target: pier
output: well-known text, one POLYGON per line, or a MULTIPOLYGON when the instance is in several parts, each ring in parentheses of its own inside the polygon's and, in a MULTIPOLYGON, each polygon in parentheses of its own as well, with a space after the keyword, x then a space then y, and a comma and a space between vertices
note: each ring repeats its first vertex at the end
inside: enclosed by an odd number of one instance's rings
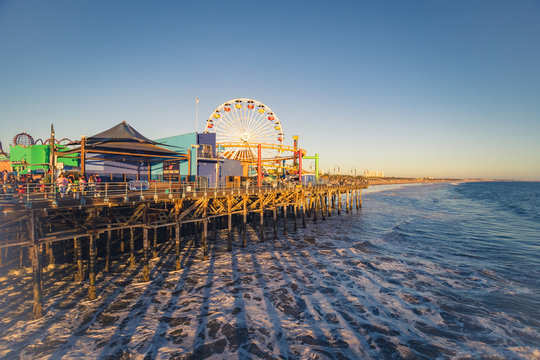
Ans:
POLYGON ((196 247, 201 248, 202 261, 208 260, 208 241, 218 241, 216 229, 227 229, 227 248, 230 252, 234 246, 247 246, 246 230, 249 225, 258 232, 260 242, 273 240, 265 238, 264 227, 273 226, 273 238, 277 239, 279 232, 297 231, 299 226, 306 227, 307 220, 318 221, 336 214, 349 213, 362 207, 361 189, 367 187, 366 183, 336 184, 304 186, 294 183, 287 183, 271 186, 248 186, 228 188, 195 188, 184 184, 167 182, 128 182, 122 183, 106 183, 69 192, 63 198, 54 187, 29 187, 23 194, 0 195, 0 266, 6 269, 21 267, 30 261, 33 272, 33 319, 42 317, 43 277, 42 267, 55 264, 58 259, 76 264, 74 279, 88 287, 88 299, 96 299, 96 274, 99 268, 106 272, 111 271, 111 259, 116 254, 129 253, 129 264, 132 269, 141 265, 143 281, 150 281, 150 257, 157 257, 158 251, 166 243, 176 254, 175 270, 180 270, 182 265, 180 260, 186 236, 194 237, 196 247), (233 227, 237 228, 240 235, 234 238, 233 227), (280 221, 283 228, 277 228, 280 221))

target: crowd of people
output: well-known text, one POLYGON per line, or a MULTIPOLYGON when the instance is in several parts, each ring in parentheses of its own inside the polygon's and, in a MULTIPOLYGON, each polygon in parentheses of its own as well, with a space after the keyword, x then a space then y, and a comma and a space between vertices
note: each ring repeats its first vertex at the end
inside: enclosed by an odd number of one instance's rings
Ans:
POLYGON ((99 184, 101 183, 101 179, 98 174, 92 175, 88 178, 82 174, 78 176, 74 174, 69 174, 66 176, 65 174, 61 174, 56 180, 56 184, 61 197, 71 194, 79 195, 100 196, 99 189, 99 184))
POLYGON ((49 192, 53 191, 58 193, 61 198, 69 194, 76 196, 82 195, 87 196, 99 196, 99 185, 102 181, 98 174, 87 177, 82 174, 76 174, 72 173, 60 174, 55 180, 55 186, 51 183, 52 177, 51 173, 23 174, 19 174, 12 172, 8 172, 5 170, 0 173, 0 195, 12 197, 17 196, 22 199, 24 195, 30 192, 49 192))
POLYGON ((18 174, 10 172, 3 170, 0 176, 0 194, 8 194, 13 195, 13 194, 21 196, 27 192, 29 187, 35 188, 35 184, 38 184, 43 181, 43 174, 18 174))

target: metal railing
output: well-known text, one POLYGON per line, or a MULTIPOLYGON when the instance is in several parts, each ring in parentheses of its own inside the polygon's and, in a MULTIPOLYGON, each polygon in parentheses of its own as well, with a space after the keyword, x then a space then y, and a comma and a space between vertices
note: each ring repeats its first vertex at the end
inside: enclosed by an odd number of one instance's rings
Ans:
POLYGON ((93 202, 127 201, 160 199, 186 197, 194 197, 212 195, 229 195, 250 194, 269 191, 299 188, 316 189, 332 187, 338 187, 344 185, 364 185, 360 184, 326 184, 306 186, 295 182, 277 182, 260 186, 247 183, 237 186, 207 187, 198 187, 193 183, 164 182, 154 181, 131 181, 127 182, 106 182, 85 184, 49 185, 29 183, 0 185, 0 206, 10 204, 23 204, 30 205, 35 202, 52 201, 55 205, 62 201, 70 199, 80 200, 80 204, 86 204, 86 200, 93 198, 93 202))

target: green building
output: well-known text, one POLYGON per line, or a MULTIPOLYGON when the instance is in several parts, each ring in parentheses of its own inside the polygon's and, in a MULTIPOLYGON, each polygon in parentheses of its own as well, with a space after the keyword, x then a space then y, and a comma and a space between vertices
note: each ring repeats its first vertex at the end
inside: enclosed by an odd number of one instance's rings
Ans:
MULTIPOLYGON (((49 167, 51 149, 50 145, 34 145, 28 146, 20 145, 10 146, 10 159, 13 170, 20 173, 37 172, 47 172, 49 167)), ((79 159, 57 157, 57 163, 63 163, 65 167, 78 167, 80 163, 79 159)), ((63 151, 67 150, 67 147, 63 145, 56 145, 57 151, 63 151)))

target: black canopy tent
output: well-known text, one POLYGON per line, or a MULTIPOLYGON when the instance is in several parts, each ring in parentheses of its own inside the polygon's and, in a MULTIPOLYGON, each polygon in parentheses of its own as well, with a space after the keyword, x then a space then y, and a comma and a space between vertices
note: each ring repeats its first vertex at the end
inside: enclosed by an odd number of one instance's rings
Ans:
POLYGON ((81 173, 85 175, 87 154, 97 154, 92 157, 92 161, 100 160, 103 161, 112 161, 120 163, 145 163, 148 167, 148 178, 150 178, 151 164, 167 161, 190 161, 190 149, 186 149, 187 154, 167 149, 157 145, 163 145, 145 137, 124 121, 119 124, 105 131, 87 138, 82 137, 80 141, 76 141, 69 144, 76 147, 68 151, 62 152, 61 156, 66 157, 75 156, 81 160, 81 173))

